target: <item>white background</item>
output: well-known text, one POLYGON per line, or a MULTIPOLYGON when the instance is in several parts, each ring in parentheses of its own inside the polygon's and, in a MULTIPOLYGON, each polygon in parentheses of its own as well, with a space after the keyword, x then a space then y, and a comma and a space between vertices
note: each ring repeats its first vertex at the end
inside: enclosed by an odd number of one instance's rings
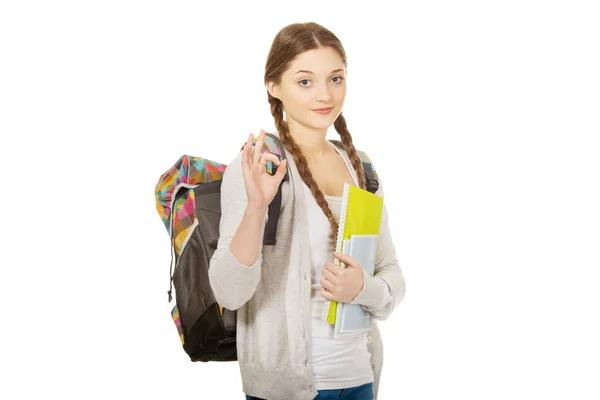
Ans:
MULTIPOLYGON (((140 1, 3 2, 0 8, 0 115, 2 186, 2 259, 1 398, 6 399, 243 399, 238 363, 191 363, 182 349, 169 313, 172 303, 167 303, 170 241, 154 205, 154 187, 159 177, 184 153, 229 163, 250 132, 275 129, 262 80, 267 53, 278 30, 293 22, 316 21, 336 33, 348 54, 348 88, 344 112, 356 146, 370 154, 385 185, 392 232, 407 285, 406 297, 388 320, 379 323, 386 349, 379 399, 600 399, 600 274, 599 149, 600 119, 600 16, 593 1, 422 1, 382 2, 302 2, 243 3, 140 1)), ((332 126, 327 137, 337 137, 332 126)))

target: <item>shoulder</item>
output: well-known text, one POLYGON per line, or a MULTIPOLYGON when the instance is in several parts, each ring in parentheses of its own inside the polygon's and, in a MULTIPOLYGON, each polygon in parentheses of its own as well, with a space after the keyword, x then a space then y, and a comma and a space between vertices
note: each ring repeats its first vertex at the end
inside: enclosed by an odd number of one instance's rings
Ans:
POLYGON ((222 177, 222 181, 224 185, 232 184, 236 185, 243 181, 242 160, 243 152, 241 151, 236 154, 236 155, 227 165, 224 172, 222 177))
MULTIPOLYGON (((368 155, 366 151, 356 148, 355 148, 358 155, 363 163, 373 164, 372 160, 368 155)), ((346 151, 341 141, 339 140, 328 140, 333 144, 338 148, 339 148, 344 156, 349 159, 349 155, 346 151)))

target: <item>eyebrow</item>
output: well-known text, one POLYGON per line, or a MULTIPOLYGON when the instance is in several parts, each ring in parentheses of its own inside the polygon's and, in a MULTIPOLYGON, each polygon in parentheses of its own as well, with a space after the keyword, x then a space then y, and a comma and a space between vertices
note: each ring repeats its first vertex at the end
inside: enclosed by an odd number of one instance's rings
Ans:
MULTIPOLYGON (((300 70, 295 73, 296 74, 301 73, 314 74, 314 72, 306 70, 300 70)), ((331 74, 338 72, 342 72, 345 70, 343 69, 337 69, 333 71, 332 70, 331 74)))

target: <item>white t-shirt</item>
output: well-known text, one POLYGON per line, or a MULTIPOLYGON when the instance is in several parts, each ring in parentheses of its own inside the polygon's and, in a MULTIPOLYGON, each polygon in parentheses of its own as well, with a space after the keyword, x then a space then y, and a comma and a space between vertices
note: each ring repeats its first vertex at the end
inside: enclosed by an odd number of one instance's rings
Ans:
MULTIPOLYGON (((312 362, 313 372, 316 381, 315 385, 317 390, 349 388, 367 383, 373 382, 374 378, 370 360, 370 354, 367 347, 367 333, 359 333, 355 335, 333 338, 334 326, 321 319, 325 303, 325 299, 320 295, 322 273, 326 262, 334 262, 333 249, 333 242, 330 237, 331 225, 324 213, 317 203, 308 186, 304 185, 310 231, 309 231, 312 264, 311 283, 312 325, 312 362)), ((325 196, 336 221, 339 222, 341 203, 341 197, 325 196)), ((341 154, 357 186, 356 174, 345 152, 328 142, 341 154)))

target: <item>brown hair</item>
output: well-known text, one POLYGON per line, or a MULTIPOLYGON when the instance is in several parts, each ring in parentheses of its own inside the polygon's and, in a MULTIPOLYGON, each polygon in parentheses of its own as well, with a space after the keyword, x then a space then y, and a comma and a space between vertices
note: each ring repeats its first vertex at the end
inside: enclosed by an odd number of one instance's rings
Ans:
MULTIPOLYGON (((280 85, 282 75, 293 59, 303 52, 324 47, 330 47, 338 53, 347 68, 347 61, 345 51, 339 39, 330 31, 318 24, 313 22, 297 23, 286 26, 278 32, 271 46, 266 62, 264 82, 270 81, 280 85)), ((275 125, 286 148, 292 154, 300 175, 305 184, 309 187, 318 204, 326 215, 332 227, 331 235, 335 249, 336 245, 338 225, 334 218, 326 200, 323 194, 314 180, 306 159, 298 146, 289 133, 289 127, 283 116, 283 105, 281 101, 273 96, 267 91, 271 112, 275 121, 275 125)), ((366 180, 361 160, 353 144, 352 137, 348 129, 344 116, 340 114, 333 124, 336 130, 356 172, 360 188, 365 189, 366 180)))

